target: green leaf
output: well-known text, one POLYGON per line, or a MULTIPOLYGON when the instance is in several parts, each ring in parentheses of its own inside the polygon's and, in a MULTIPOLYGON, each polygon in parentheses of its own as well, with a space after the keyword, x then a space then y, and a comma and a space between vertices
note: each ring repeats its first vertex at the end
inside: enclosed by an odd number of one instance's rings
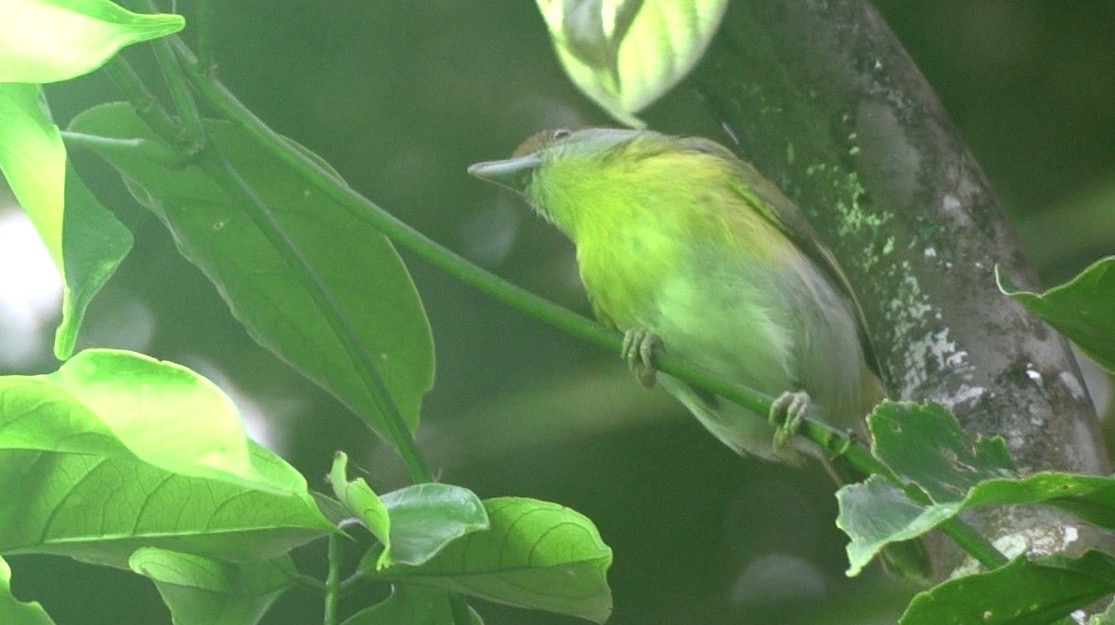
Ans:
POLYGON ((187 368, 126 351, 104 349, 83 351, 62 365, 56 372, 38 376, 0 376, 0 449, 45 451, 140 460, 180 475, 202 476, 250 485, 265 484, 255 472, 249 458, 248 441, 236 407, 226 395, 211 382, 187 368))
POLYGON ((909 499, 905 493, 881 476, 873 475, 863 483, 843 486, 837 493, 839 513, 836 523, 851 539, 846 548, 849 565, 845 575, 855 577, 886 545, 915 538, 931 530, 943 521, 955 515, 960 508, 956 503, 936 506, 920 506, 909 499))
MULTIPOLYGON (((387 440, 385 425, 339 337, 332 330, 296 272, 291 271, 249 217, 245 208, 237 205, 195 165, 178 169, 146 159, 142 150, 103 149, 98 152, 122 173, 139 201, 159 215, 171 230, 182 253, 205 272, 253 337, 336 396, 387 440)), ((371 226, 303 181, 294 171, 229 122, 206 122, 208 137, 269 206, 313 271, 317 273, 368 353, 375 358, 388 389, 412 429, 417 426, 420 401, 433 379, 433 346, 428 323, 411 279, 391 243, 371 226)), ((70 124, 78 132, 118 138, 138 138, 164 145, 125 104, 108 104, 85 111, 70 124)))
POLYGON ((117 350, 85 350, 53 373, 39 376, 8 376, 0 378, 0 496, 0 552, 52 553, 123 567, 132 551, 146 545, 230 559, 266 559, 285 554, 290 548, 334 530, 316 506, 301 475, 275 455, 246 438, 232 402, 211 383, 186 368, 117 350))
POLYGON ((1110 256, 1094 263, 1070 281, 1039 294, 1014 289, 1000 274, 996 266, 996 279, 1001 291, 1012 297, 1077 344, 1079 348, 1100 366, 1110 372, 1115 373, 1115 256, 1110 256))
POLYGON ((914 484, 937 503, 962 500, 973 485, 987 479, 1014 476, 1014 465, 1001 438, 972 438, 962 430, 952 413, 945 407, 935 403, 892 402, 888 401, 879 405, 867 419, 872 441, 872 454, 887 465, 904 483, 914 484))
POLYGON ((65 283, 63 294, 62 322, 55 335, 54 354, 61 361, 71 356, 86 308, 93 297, 114 273, 116 269, 132 247, 133 239, 131 234, 110 211, 98 202, 72 167, 67 166, 65 189, 65 211, 62 243, 65 271, 65 283))
POLYGON ((54 553, 97 564, 126 568, 130 555, 141 547, 156 547, 233 561, 265 560, 282 556, 295 547, 335 531, 335 527, 323 518, 307 492, 303 477, 273 453, 253 443, 250 449, 254 469, 285 495, 211 479, 178 475, 141 462, 88 454, 23 451, 0 451, 0 523, 0 553, 54 553))
POLYGON ((104 64, 120 49, 128 45, 164 36, 181 30, 186 23, 181 16, 161 14, 149 15, 132 13, 107 0, 4 0, 0 5, 0 83, 45 83, 69 79, 91 72, 104 64))
POLYGON ((469 534, 451 543, 430 561, 420 566, 396 565, 374 572, 368 558, 361 564, 366 573, 391 581, 419 583, 515 606, 577 616, 603 624, 611 613, 611 593, 606 580, 606 572, 612 561, 611 550, 603 543, 592 521, 573 510, 551 503, 522 498, 498 498, 483 501, 491 524, 489 530, 469 534))
POLYGON ((433 558, 449 544, 465 535, 489 528, 489 521, 485 507, 478 497, 471 491, 462 487, 439 483, 424 483, 403 488, 383 495, 382 501, 388 512, 391 522, 391 540, 389 548, 383 552, 377 566, 382 568, 397 564, 418 565, 423 564, 433 558))
POLYGON ((391 545, 390 537, 391 525, 387 510, 378 496, 367 484, 363 477, 351 481, 347 480, 347 455, 342 452, 337 452, 329 476, 329 480, 337 497, 338 501, 362 522, 382 545, 391 545))
POLYGON ((55 625, 53 621, 38 602, 19 602, 11 593, 10 585, 11 571, 4 558, 0 558, 0 621, 6 625, 55 625))
POLYGON ((61 361, 71 355, 85 310, 91 299, 111 276, 132 245, 132 236, 109 211, 98 203, 66 160, 66 151, 58 129, 50 120, 37 85, 24 84, 0 84, 0 169, 7 179, 17 199, 35 227, 64 281, 62 321, 55 338, 55 354, 61 361))
POLYGON ((994 571, 966 576, 948 581, 915 596, 900 620, 900 625, 969 625, 975 623, 982 625, 1043 625, 1085 606, 1115 590, 1115 557, 1092 550, 1077 560, 1056 556, 1033 561, 1021 558, 994 571))
MULTIPOLYGON (((345 625, 457 625, 453 619, 448 592, 426 588, 411 584, 397 584, 393 589, 392 595, 382 602, 359 612, 341 624, 345 625)), ((476 612, 470 609, 471 624, 482 625, 483 621, 476 612)))
POLYGON ((160 594, 171 612, 175 625, 255 625, 277 599, 292 586, 296 572, 290 558, 285 556, 272 560, 235 564, 194 555, 154 548, 144 548, 136 551, 128 561, 132 570, 153 580, 160 594))
POLYGON ((447 484, 433 483, 418 484, 388 493, 379 499, 362 478, 351 481, 345 480, 347 456, 337 453, 330 475, 330 480, 338 497, 369 529, 385 547, 378 555, 375 568, 380 569, 396 564, 420 565, 428 561, 453 541, 467 534, 488 528, 488 519, 484 506, 477 496, 467 489, 447 484))
POLYGON ((60 272, 63 270, 62 235, 66 165, 66 151, 58 129, 51 120, 41 100, 40 88, 33 84, 4 84, 0 82, 0 168, 17 200, 35 227, 60 272))
POLYGON ((567 74, 577 87, 615 118, 628 125, 639 127, 645 125, 633 115, 656 100, 681 80, 697 63, 718 28, 728 4, 728 0, 537 0, 555 49, 567 74))
POLYGON ((920 536, 963 511, 981 505, 1016 505, 1038 503, 1058 507, 1097 525, 1115 529, 1115 478, 1055 472, 1038 472, 1021 479, 1013 475, 1009 458, 1000 439, 968 439, 949 412, 940 406, 884 403, 868 419, 873 438, 873 452, 905 483, 921 490, 931 500, 929 505, 920 505, 909 499, 904 492, 880 476, 873 476, 863 483, 843 487, 837 494, 840 511, 836 524, 852 538, 847 549, 850 566, 846 574, 853 577, 886 545, 920 536))

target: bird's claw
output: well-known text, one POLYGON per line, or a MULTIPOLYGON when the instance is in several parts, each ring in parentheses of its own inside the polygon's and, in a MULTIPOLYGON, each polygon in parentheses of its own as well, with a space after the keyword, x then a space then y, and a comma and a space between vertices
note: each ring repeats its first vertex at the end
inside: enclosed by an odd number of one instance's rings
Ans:
POLYGON ((654 387, 656 382, 656 370, 653 363, 655 350, 661 345, 659 338, 649 330, 638 328, 627 330, 624 334, 621 356, 626 360, 629 368, 642 386, 649 389, 654 387))
POLYGON ((808 394, 804 392, 784 392, 772 402, 769 417, 770 423, 775 426, 773 446, 776 451, 785 446, 799 431, 810 406, 811 400, 808 394))

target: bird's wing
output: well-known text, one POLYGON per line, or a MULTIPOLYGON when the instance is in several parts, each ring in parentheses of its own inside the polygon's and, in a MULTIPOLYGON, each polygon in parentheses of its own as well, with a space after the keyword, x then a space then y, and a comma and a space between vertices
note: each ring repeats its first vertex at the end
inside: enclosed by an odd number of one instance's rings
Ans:
POLYGON ((868 365, 876 375, 880 375, 880 366, 867 334, 866 318, 847 277, 829 249, 820 242, 811 226, 797 206, 772 183, 752 166, 740 159, 728 149, 710 140, 695 137, 683 139, 683 144, 690 149, 714 155, 729 160, 738 168, 739 173, 733 180, 733 187, 740 196, 745 201, 769 222, 781 231, 821 269, 833 282, 839 286, 851 303, 856 313, 859 338, 868 365))

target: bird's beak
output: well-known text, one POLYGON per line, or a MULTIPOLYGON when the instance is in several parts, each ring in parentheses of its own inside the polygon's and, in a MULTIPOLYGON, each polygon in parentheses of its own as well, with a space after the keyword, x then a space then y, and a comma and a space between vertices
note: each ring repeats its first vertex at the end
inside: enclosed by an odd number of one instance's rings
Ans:
POLYGON ((468 173, 476 178, 496 183, 518 192, 524 193, 532 178, 533 173, 543 163, 536 153, 503 160, 476 163, 468 167, 468 173))

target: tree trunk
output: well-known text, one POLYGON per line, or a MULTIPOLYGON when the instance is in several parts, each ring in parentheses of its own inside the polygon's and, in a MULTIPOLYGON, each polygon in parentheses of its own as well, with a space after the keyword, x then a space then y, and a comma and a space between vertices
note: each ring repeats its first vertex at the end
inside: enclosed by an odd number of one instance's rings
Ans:
MULTIPOLYGON (((1111 472, 1091 403, 1068 345, 1060 336, 997 290, 992 270, 996 264, 1013 283, 1032 290, 1038 286, 994 192, 926 82, 875 9, 865 0, 753 0, 732 3, 720 31, 690 80, 710 113, 739 142, 739 151, 795 199, 844 266, 863 305, 892 397, 936 401, 952 408, 968 432, 1003 436, 1023 472, 1053 469, 1089 473, 1111 472)), ((1044 508, 1030 507, 978 513, 971 519, 1010 556, 1022 553, 1078 552, 1101 541, 1099 534, 1044 508)), ((942 577, 963 563, 958 553, 942 542, 934 547, 934 569, 942 577)))

